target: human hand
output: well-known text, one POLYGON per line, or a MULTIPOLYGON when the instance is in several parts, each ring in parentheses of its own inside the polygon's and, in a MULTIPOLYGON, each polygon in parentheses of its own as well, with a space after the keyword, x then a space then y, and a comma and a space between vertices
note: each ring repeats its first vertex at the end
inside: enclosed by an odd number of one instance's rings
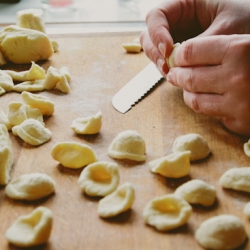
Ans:
POLYGON ((227 34, 250 34, 250 0, 198 0, 188 0, 184 1, 178 0, 167 0, 156 7, 149 12, 146 18, 148 29, 142 32, 140 39, 144 52, 158 67, 164 76, 168 73, 168 68, 165 59, 170 55, 174 43, 181 42, 196 36, 203 36, 227 34))
POLYGON ((182 43, 176 50, 174 60, 177 67, 171 68, 167 76, 167 80, 173 85, 181 87, 183 91, 184 100, 187 105, 196 112, 211 116, 219 117, 223 124, 231 131, 244 135, 250 135, 250 35, 223 35, 219 36, 199 37, 182 43))

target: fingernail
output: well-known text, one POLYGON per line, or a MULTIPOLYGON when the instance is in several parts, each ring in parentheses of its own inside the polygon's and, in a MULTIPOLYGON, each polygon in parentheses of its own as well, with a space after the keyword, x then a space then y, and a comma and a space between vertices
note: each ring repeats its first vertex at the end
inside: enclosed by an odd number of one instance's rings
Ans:
POLYGON ((159 43, 158 46, 159 51, 160 51, 163 56, 164 57, 165 57, 166 49, 166 48, 165 44, 161 43, 159 43))

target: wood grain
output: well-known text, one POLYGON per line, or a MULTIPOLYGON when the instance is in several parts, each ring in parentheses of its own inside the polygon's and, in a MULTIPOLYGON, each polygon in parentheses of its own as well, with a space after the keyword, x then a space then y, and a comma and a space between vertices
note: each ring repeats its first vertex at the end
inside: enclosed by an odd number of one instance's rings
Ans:
MULTIPOLYGON (((51 65, 57 68, 68 66, 72 75, 71 90, 69 94, 63 94, 58 91, 41 92, 40 94, 46 96, 55 102, 55 112, 53 116, 45 118, 45 125, 53 132, 51 141, 39 147, 30 146, 10 133, 14 151, 15 161, 11 174, 12 179, 24 173, 40 172, 49 174, 56 182, 56 193, 50 197, 34 202, 26 202, 14 201, 5 196, 4 185, 0 189, 0 247, 4 250, 17 248, 8 244, 4 236, 7 229, 18 216, 30 213, 34 208, 41 205, 50 208, 54 215, 54 223, 50 239, 47 244, 31 249, 62 250, 97 250, 101 249, 118 250, 155 250, 172 249, 176 250, 197 249, 202 249, 197 243, 194 238, 195 231, 201 222, 212 216, 226 213, 233 214, 241 218, 248 233, 250 229, 249 221, 243 213, 243 207, 250 198, 249 194, 222 189, 218 183, 220 176, 227 170, 233 167, 249 166, 249 158, 243 153, 243 143, 249 139, 234 134, 226 130, 216 119, 197 114, 192 111, 184 104, 181 90, 168 84, 164 79, 138 104, 125 114, 121 114, 112 107, 111 101, 114 94, 125 84, 150 62, 143 52, 139 54, 127 54, 120 44, 129 42, 139 35, 134 33, 104 33, 93 34, 55 35, 51 37, 59 43, 60 51, 52 56, 50 60, 40 63, 46 70, 51 65), (100 160, 116 161, 119 165, 121 179, 119 183, 130 182, 135 188, 136 199, 131 210, 111 219, 101 219, 97 214, 98 199, 88 197, 81 192, 76 182, 82 169, 78 170, 71 170, 63 167, 51 158, 50 152, 53 145, 61 141, 77 141, 91 146, 100 160), (198 206, 193 206, 193 213, 187 225, 170 232, 162 233, 149 226, 145 225, 142 216, 143 209, 149 200, 155 197, 173 192, 181 183, 194 178, 201 179, 215 186, 217 191, 217 201, 211 208, 205 208, 198 206), (165 178, 150 172, 146 162, 170 153, 173 142, 176 137, 188 133, 199 133, 206 139, 213 153, 206 159, 192 164, 189 176, 177 180, 165 178), (110 158, 107 154, 108 147, 117 134, 129 128, 138 131, 145 140, 147 148, 147 160, 139 164, 134 162, 118 161, 110 158), (103 125, 100 133, 96 135, 78 136, 70 128, 71 123, 75 118, 93 115, 99 111, 103 113, 103 125)), ((7 113, 9 101, 22 101, 19 93, 8 93, 0 97, 0 108, 7 113)), ((8 67, 18 70, 27 69, 30 65, 18 66, 8 65, 8 67)), ((250 245, 247 241, 240 249, 250 249, 250 245)))

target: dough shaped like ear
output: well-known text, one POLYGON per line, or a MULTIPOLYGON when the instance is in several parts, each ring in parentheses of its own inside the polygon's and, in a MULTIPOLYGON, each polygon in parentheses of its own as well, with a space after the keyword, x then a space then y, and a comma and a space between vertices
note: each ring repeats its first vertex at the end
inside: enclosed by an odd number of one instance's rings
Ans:
POLYGON ((226 249, 235 249, 240 246, 246 241, 247 237, 243 224, 239 218, 233 215, 224 214, 224 215, 215 216, 204 221, 195 232, 195 237, 200 245, 207 249, 213 249, 217 250, 226 249))
POLYGON ((126 130, 117 135, 117 136, 112 142, 108 149, 108 155, 113 158, 120 159, 128 159, 138 161, 144 161, 146 158, 146 149, 145 142, 141 135, 137 132, 132 130, 126 130))
POLYGON ((168 66, 169 70, 170 69, 177 66, 175 62, 175 59, 174 59, 176 52, 178 48, 181 44, 180 43, 176 43, 175 45, 174 43, 173 49, 169 57, 167 59, 166 57, 166 62, 168 66))
POLYGON ((80 168, 97 161, 97 158, 93 150, 90 146, 83 144, 75 142, 60 142, 56 144, 55 144, 51 152, 52 157, 57 161, 58 161, 65 167, 71 168, 75 169, 80 168))
POLYGON ((105 196, 115 191, 118 186, 120 177, 119 175, 119 171, 118 166, 116 163, 100 161, 101 162, 96 162, 89 165, 84 168, 78 180, 78 184, 82 191, 86 193, 87 195, 92 196, 105 196))
POLYGON ((192 208, 185 200, 180 197, 173 194, 168 194, 170 195, 166 195, 152 199, 143 210, 143 217, 145 222, 160 231, 166 231, 174 229, 186 224, 192 212, 192 208))
POLYGON ((98 213, 100 217, 107 218, 112 217, 117 215, 128 210, 132 207, 134 200, 134 190, 133 186, 129 183, 125 183, 112 193, 108 195, 99 201, 98 208, 98 213))
POLYGON ((187 182, 178 187, 175 191, 175 195, 177 195, 181 197, 191 204, 200 204, 204 206, 210 206, 214 203, 216 196, 216 189, 212 186, 201 180, 195 179, 187 182))
POLYGON ((184 151, 182 152, 175 152, 171 154, 161 158, 152 161, 148 163, 153 173, 158 173, 166 177, 171 178, 179 178, 185 176, 189 173, 190 169, 190 151, 184 151))
POLYGON ((208 156, 210 153, 211 152, 207 142, 201 135, 193 133, 189 134, 188 134, 177 137, 174 142, 172 148, 173 152, 191 151, 190 160, 191 161, 199 160, 204 158, 208 156))
POLYGON ((10 91, 12 91, 14 86, 14 84, 13 80, 9 74, 7 74, 4 70, 0 70, 0 87, 7 92, 10 91))
POLYGON ((27 215, 21 216, 16 220, 6 232, 6 237, 9 243, 19 247, 27 247, 39 245, 47 242, 50 236, 53 220, 53 215, 51 211, 47 208, 41 206, 33 210, 31 214, 27 215))

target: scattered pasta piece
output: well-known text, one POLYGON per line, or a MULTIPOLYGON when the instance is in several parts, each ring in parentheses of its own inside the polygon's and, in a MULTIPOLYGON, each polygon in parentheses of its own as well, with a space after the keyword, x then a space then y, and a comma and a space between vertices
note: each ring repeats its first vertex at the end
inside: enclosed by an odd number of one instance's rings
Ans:
POLYGON ((102 124, 102 113, 99 111, 98 113, 92 116, 87 117, 83 118, 78 118, 73 121, 71 127, 77 134, 96 134, 100 132, 102 124))
POLYGON ((55 53, 59 51, 59 43, 58 45, 57 41, 53 40, 51 40, 52 47, 54 52, 55 53))
POLYGON ((36 80, 32 81, 27 81, 17 84, 13 87, 13 90, 17 92, 21 92, 20 93, 24 91, 35 92, 41 91, 45 89, 44 84, 44 80, 36 80))
POLYGON ((61 75, 59 83, 58 81, 55 88, 63 92, 64 93, 69 93, 70 89, 70 88, 69 84, 65 75, 61 75))
POLYGON ((180 45, 180 43, 176 43, 175 45, 174 43, 173 49, 169 57, 167 59, 166 57, 166 62, 168 66, 169 70, 170 69, 174 67, 176 67, 176 63, 175 62, 174 57, 176 53, 177 49, 180 45))
POLYGON ((12 80, 11 76, 8 75, 5 71, 1 70, 0 71, 0 87, 2 87, 2 89, 3 89, 8 92, 8 91, 12 91, 14 86, 13 80, 12 80))
POLYGON ((38 108, 41 111, 42 115, 50 116, 51 115, 54 113, 54 108, 55 104, 47 98, 44 96, 36 94, 33 94, 26 91, 23 91, 21 95, 22 98, 25 103, 30 106, 34 108, 38 108))
POLYGON ((132 207, 134 200, 135 196, 134 195, 134 190, 133 186, 129 183, 124 183, 123 185, 117 188, 117 190, 101 199, 99 202, 98 207, 98 213, 100 217, 107 218, 115 216, 130 209, 132 207))
POLYGON ((33 119, 37 120, 43 124, 43 116, 40 110, 36 108, 32 108, 19 102, 11 102, 10 104, 9 102, 9 107, 8 118, 10 123, 14 126, 19 125, 24 121, 28 119, 33 119))
POLYGON ((231 215, 223 214, 224 215, 215 216, 203 222, 199 227, 195 233, 195 237, 199 244, 203 247, 207 249, 221 250, 222 249, 234 249, 242 245, 246 241, 247 237, 243 224, 239 218, 235 216, 231 215))
POLYGON ((65 167, 71 168, 75 169, 80 168, 97 161, 97 158, 92 148, 87 145, 75 142, 59 142, 53 146, 51 153, 52 157, 57 161, 58 161, 65 167))
POLYGON ((26 10, 21 10, 16 13, 16 25, 17 25, 22 28, 37 30, 45 33, 46 32, 45 28, 45 24, 43 18, 43 10, 41 9, 24 9, 26 10))
POLYGON ((0 33, 0 40, 1 50, 3 55, 5 59, 17 64, 22 64, 29 63, 33 61, 35 62, 39 60, 45 60, 51 57, 53 53, 53 49, 50 41, 48 37, 45 33, 38 31, 30 29, 22 28, 18 26, 14 25, 10 25, 2 30, 0 33))
POLYGON ((141 52, 142 48, 141 44, 135 42, 132 42, 128 43, 123 43, 122 45, 127 52, 130 53, 137 53, 141 52))
POLYGON ((59 70, 61 74, 65 76, 68 82, 72 81, 71 80, 71 75, 68 67, 61 67, 59 70))
POLYGON ((9 182, 10 178, 10 172, 14 162, 14 159, 12 145, 10 140, 8 131, 5 125, 1 124, 0 125, 0 185, 5 185, 9 182))
POLYGON ((38 146, 43 144, 50 140, 52 134, 50 130, 44 127, 42 123, 34 119, 27 119, 19 125, 14 126, 12 129, 13 134, 18 136, 27 143, 34 146, 38 146))
POLYGON ((248 142, 244 143, 243 148, 245 154, 249 157, 250 157, 250 140, 249 138, 248 142))
POLYGON ((0 124, 1 124, 5 125, 8 130, 11 130, 12 126, 10 123, 8 118, 6 114, 0 109, 0 124))
POLYGON ((192 211, 192 207, 185 200, 180 197, 173 194, 170 194, 152 199, 146 206, 143 211, 143 217, 145 222, 150 225, 155 227, 158 231, 166 231, 174 229, 186 224, 191 215, 192 211))
POLYGON ((118 134, 117 136, 112 142, 108 149, 108 155, 113 158, 120 159, 128 159, 138 161, 143 161, 147 158, 145 154, 146 150, 145 142, 141 135, 137 132, 132 130, 127 130, 118 134))
POLYGON ((187 151, 191 151, 190 160, 191 161, 199 160, 204 158, 208 156, 210 153, 210 149, 206 141, 201 135, 192 133, 194 134, 188 134, 180 136, 176 138, 173 144, 172 150, 175 152, 187 151))
POLYGON ((41 206, 33 210, 31 214, 20 216, 14 222, 7 230, 5 235, 9 243, 19 247, 27 247, 39 245, 47 242, 49 239, 52 227, 53 219, 53 215, 50 209, 45 207, 41 206))
POLYGON ((14 81, 31 81, 43 79, 45 78, 45 70, 37 64, 33 62, 32 61, 31 67, 29 70, 25 71, 18 72, 11 70, 5 70, 4 72, 8 74, 12 79, 14 81))
POLYGON ((152 161, 148 163, 152 172, 161 174, 162 175, 169 178, 179 178, 185 176, 189 173, 190 169, 190 151, 184 151, 182 152, 175 152, 171 154, 161 158, 152 161))
POLYGON ((176 189, 175 194, 176 195, 181 197, 191 204, 200 204, 204 206, 210 206, 214 203, 216 196, 216 189, 212 186, 201 180, 195 179, 194 179, 183 184, 176 189))
POLYGON ((47 174, 39 173, 33 173, 29 174, 24 174, 13 180, 6 186, 5 191, 6 195, 11 198, 17 200, 36 200, 47 196, 55 192, 55 183, 53 179, 49 176, 47 174))
POLYGON ((119 183, 119 178, 120 180, 119 174, 118 165, 115 163, 100 161, 101 162, 96 162, 89 165, 85 168, 83 170, 77 182, 81 190, 90 196, 105 196, 115 191, 119 183))
POLYGON ((240 168, 234 168, 230 169, 224 173, 221 177, 219 181, 220 185, 224 188, 232 189, 240 191, 250 192, 250 168, 248 167, 242 167, 240 168))
POLYGON ((250 202, 247 202, 244 207, 243 212, 250 220, 250 202))
POLYGON ((0 85, 0 96, 6 93, 6 92, 0 85))

